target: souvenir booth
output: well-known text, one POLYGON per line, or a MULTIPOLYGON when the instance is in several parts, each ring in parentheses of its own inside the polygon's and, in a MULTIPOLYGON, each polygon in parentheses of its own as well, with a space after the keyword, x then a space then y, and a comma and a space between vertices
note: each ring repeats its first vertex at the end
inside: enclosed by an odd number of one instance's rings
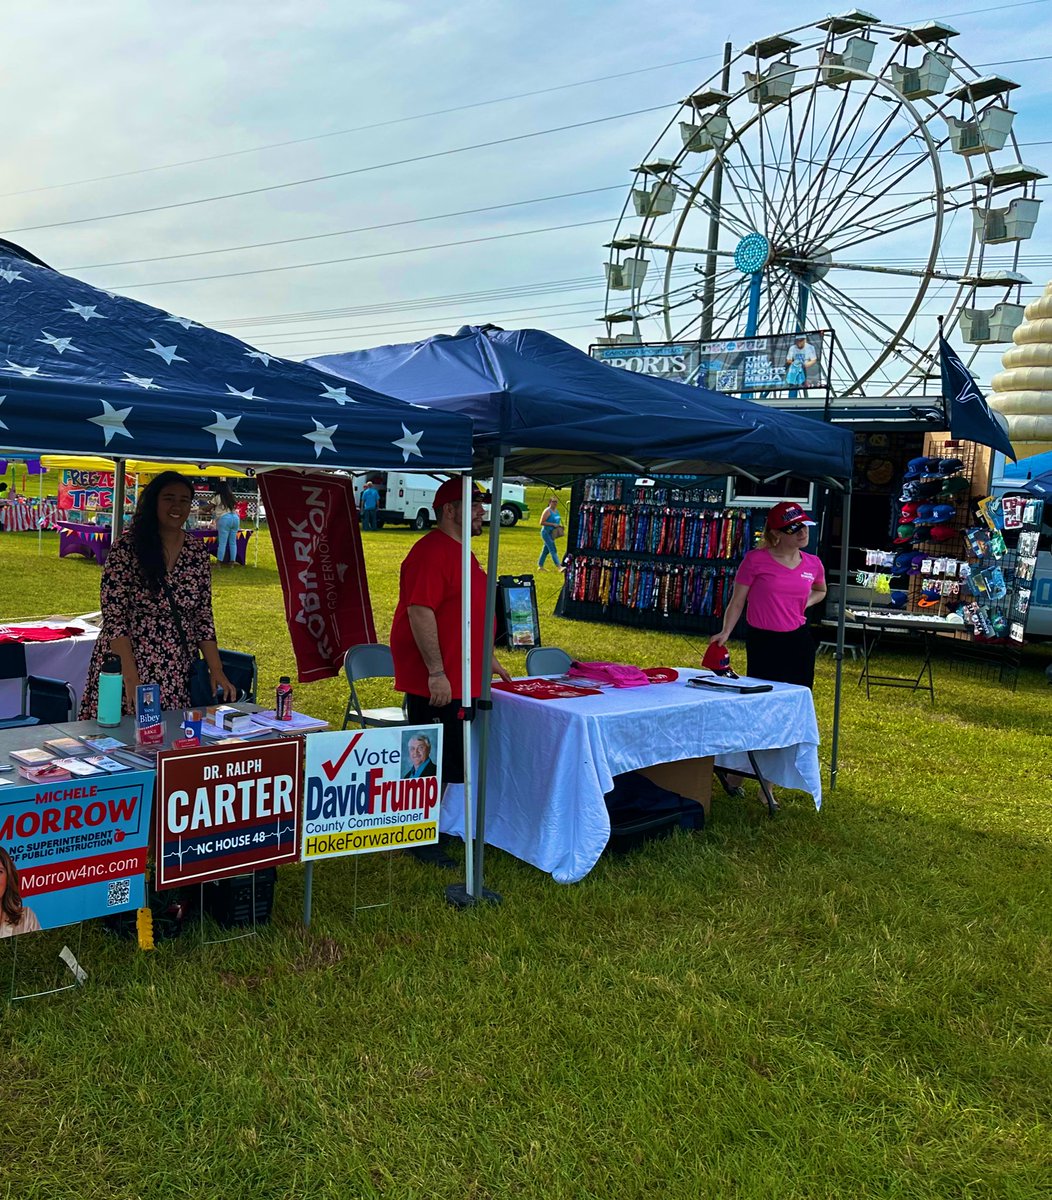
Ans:
MULTIPOLYGON (((540 331, 467 327, 453 336, 314 359, 313 365, 420 405, 470 415, 475 425, 475 472, 492 476, 493 505, 498 507, 506 469, 552 484, 605 473, 719 475, 738 474, 758 482, 788 474, 808 477, 839 491, 849 512, 852 450, 851 434, 806 417, 783 414, 731 396, 609 369, 559 339, 540 331)), ((592 866, 610 829, 601 812, 602 794, 614 773, 635 763, 629 737, 596 741, 596 725, 569 723, 559 741, 577 756, 553 769, 553 797, 539 817, 527 807, 531 775, 501 776, 523 804, 503 803, 492 823, 487 812, 487 757, 492 704, 490 682, 484 678, 479 721, 480 762, 473 895, 483 896, 483 849, 486 837, 568 882, 592 866), (572 796, 554 785, 562 765, 577 785, 572 796), (572 775, 585 762, 577 750, 591 748, 583 778, 572 775), (583 831, 580 842, 566 847, 560 840, 583 831)), ((775 684, 773 697, 749 697, 750 702, 789 704, 788 691, 806 696, 811 728, 798 742, 768 742, 766 767, 773 779, 814 792, 818 781, 797 769, 804 757, 803 740, 818 737, 809 693, 775 684)), ((680 734, 696 728, 683 705, 674 706, 684 721, 670 715, 671 691, 648 727, 666 746, 639 748, 639 761, 684 758, 680 734)), ((749 738, 765 736, 781 717, 749 724, 723 742, 750 771, 749 738)), ((491 636, 496 599, 499 524, 490 523, 486 633, 491 636)), ((602 724, 607 728, 639 727, 638 716, 607 711, 602 724)), ((837 714, 839 707, 843 628, 838 633, 837 714)), ((500 758, 514 758, 514 736, 499 744, 500 758)), ((836 780, 838 718, 833 727, 833 776, 836 780)), ((498 736, 515 724, 515 720, 497 722, 498 736)), ((790 724, 801 720, 801 713, 780 714, 790 724)))

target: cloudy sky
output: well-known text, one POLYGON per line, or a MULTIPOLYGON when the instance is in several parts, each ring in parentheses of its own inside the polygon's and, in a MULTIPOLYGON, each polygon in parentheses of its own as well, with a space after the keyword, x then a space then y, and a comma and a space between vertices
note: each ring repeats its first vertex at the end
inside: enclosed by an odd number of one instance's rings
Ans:
MULTIPOLYGON (((237 334, 258 347, 295 358, 449 332, 465 321, 543 327, 586 347, 604 308, 603 253, 637 164, 685 95, 717 70, 724 40, 740 45, 788 27, 785 4, 652 3, 479 0, 473 4, 248 0, 46 0, 45 4, 8 0, 4 23, 5 136, 0 201, 0 233, 61 270, 237 334)), ((1052 109, 1052 4, 1047 0, 995 7, 980 0, 947 0, 931 9, 912 3, 881 4, 878 16, 896 24, 942 17, 962 31, 954 46, 965 61, 1021 82, 1013 96, 1024 161, 1052 173, 1047 130, 1052 109)), ((1025 249, 1023 268, 1039 290, 1052 274, 1051 214, 1025 249)), ((821 18, 829 8, 805 5, 791 23, 821 18)))

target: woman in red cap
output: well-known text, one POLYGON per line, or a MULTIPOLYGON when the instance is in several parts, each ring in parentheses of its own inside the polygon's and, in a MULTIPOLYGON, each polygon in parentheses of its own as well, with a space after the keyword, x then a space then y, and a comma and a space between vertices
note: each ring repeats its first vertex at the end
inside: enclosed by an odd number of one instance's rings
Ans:
POLYGON ((800 505, 785 501, 771 508, 764 531, 765 545, 746 554, 735 577, 735 584, 720 632, 711 639, 714 644, 725 645, 744 610, 746 614, 747 673, 750 677, 813 687, 816 644, 806 625, 805 610, 823 599, 827 592, 823 567, 819 558, 804 551, 813 521, 800 505))

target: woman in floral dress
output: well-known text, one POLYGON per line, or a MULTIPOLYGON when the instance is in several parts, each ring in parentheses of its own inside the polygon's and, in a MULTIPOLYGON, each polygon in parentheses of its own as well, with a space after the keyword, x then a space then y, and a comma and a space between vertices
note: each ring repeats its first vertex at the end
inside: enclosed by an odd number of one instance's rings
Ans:
POLYGON ((141 683, 158 683, 163 710, 181 709, 189 705, 189 675, 198 648, 207 663, 213 689, 221 689, 226 700, 236 699, 236 690, 224 674, 218 652, 211 599, 211 582, 208 554, 203 543, 186 535, 183 527, 191 509, 193 494, 191 483, 176 471, 165 471, 144 488, 129 528, 110 550, 101 581, 102 628, 94 648, 79 717, 88 721, 96 717, 99 676, 104 658, 112 652, 120 657, 124 684, 124 713, 134 713, 136 688, 141 683), (178 611, 183 636, 173 614, 173 603, 178 611))

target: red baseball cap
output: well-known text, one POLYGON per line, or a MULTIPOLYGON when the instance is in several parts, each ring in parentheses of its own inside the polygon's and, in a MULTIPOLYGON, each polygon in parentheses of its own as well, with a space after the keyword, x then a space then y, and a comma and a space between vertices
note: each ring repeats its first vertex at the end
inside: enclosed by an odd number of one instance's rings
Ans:
MULTIPOLYGON (((462 477, 453 477, 443 482, 437 490, 431 506, 437 514, 446 503, 459 503, 462 499, 462 477)), ((472 483, 473 501, 479 503, 489 503, 491 498, 489 493, 482 490, 476 483, 472 483)))
POLYGON ((731 668, 729 653, 725 647, 717 643, 709 643, 702 660, 702 667, 711 670, 716 674, 732 678, 739 678, 731 668))
POLYGON ((784 531, 789 525, 800 524, 807 526, 813 526, 817 523, 806 513, 800 505, 794 502, 783 502, 776 505, 770 510, 766 522, 766 530, 784 531))

